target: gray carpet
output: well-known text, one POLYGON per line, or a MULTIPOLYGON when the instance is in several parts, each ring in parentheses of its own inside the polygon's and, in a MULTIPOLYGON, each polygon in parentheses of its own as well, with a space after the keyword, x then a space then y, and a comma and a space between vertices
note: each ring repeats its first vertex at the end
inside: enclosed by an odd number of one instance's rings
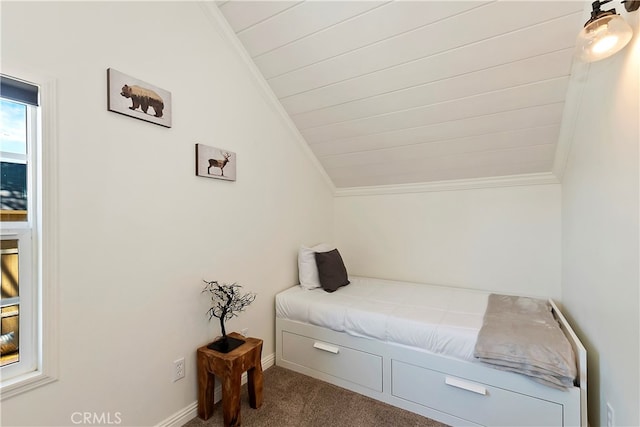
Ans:
MULTIPOLYGON (((353 427, 395 426, 412 427, 444 427, 445 425, 435 421, 369 398, 347 390, 277 366, 274 366, 264 371, 264 404, 258 409, 252 409, 249 405, 246 383, 242 388, 241 405, 242 426, 250 427, 326 427, 330 426, 353 427)), ((188 422, 184 427, 206 427, 223 426, 221 402, 217 402, 213 416, 206 422, 196 417, 188 422)))

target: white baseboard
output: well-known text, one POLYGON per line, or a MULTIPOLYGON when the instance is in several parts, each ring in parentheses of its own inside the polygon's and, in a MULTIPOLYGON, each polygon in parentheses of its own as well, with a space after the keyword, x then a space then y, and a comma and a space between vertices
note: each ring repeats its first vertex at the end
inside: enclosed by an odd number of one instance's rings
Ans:
MULTIPOLYGON (((197 412, 197 400, 159 423, 155 426, 160 427, 180 427, 198 415, 197 412)), ((263 371, 275 364, 275 352, 262 358, 261 362, 263 371)), ((222 392, 221 385, 218 384, 215 389, 214 394, 216 403, 221 400, 222 392)), ((242 376, 242 385, 246 384, 247 380, 247 373, 245 372, 242 376)))
POLYGON ((192 419, 197 416, 197 400, 186 407, 170 416, 170 417, 157 424, 158 427, 180 427, 182 426, 192 419))

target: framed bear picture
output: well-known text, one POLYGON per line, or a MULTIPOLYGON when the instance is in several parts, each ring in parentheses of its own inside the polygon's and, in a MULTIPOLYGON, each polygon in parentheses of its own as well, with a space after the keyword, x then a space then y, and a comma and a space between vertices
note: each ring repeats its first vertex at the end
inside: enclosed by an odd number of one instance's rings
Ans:
POLYGON ((171 127, 172 110, 171 99, 171 93, 158 87, 127 75, 114 69, 110 68, 107 71, 107 104, 108 110, 167 127, 171 127))

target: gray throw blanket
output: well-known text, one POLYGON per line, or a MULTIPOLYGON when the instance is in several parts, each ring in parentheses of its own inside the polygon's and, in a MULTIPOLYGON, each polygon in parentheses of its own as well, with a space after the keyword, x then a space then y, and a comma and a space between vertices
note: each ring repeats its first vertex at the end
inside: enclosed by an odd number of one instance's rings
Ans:
POLYGON ((523 297, 491 294, 475 347, 474 356, 482 362, 489 364, 496 368, 526 375, 539 382, 557 388, 568 388, 573 386, 576 375, 575 355, 570 344, 553 315, 550 304, 545 300, 523 297))

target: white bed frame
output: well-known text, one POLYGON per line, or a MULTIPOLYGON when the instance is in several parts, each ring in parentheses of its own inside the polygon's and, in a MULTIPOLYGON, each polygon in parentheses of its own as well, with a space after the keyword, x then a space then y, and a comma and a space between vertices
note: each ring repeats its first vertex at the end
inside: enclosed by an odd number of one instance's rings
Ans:
POLYGON ((498 370, 481 364, 438 355, 412 347, 353 336, 305 323, 276 318, 276 364, 283 367, 314 377, 452 426, 587 426, 586 379, 586 351, 557 306, 550 300, 555 314, 574 349, 579 375, 576 386, 566 392, 537 383, 521 375, 498 370))

